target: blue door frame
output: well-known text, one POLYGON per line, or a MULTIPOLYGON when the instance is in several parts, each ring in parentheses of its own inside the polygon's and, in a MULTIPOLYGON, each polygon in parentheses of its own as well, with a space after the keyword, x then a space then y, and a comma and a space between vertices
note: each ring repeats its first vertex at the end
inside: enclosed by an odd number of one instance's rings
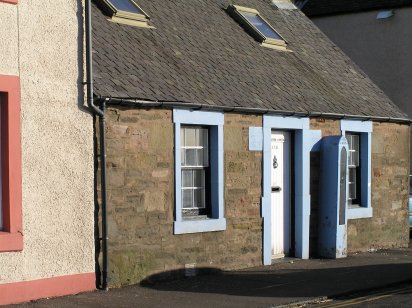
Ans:
POLYGON ((310 130, 309 118, 284 117, 280 116, 265 115, 263 118, 263 184, 262 209, 263 227, 263 265, 270 265, 272 261, 272 250, 271 193, 271 133, 273 129, 284 130, 292 130, 295 136, 294 140, 294 175, 291 176, 294 181, 295 219, 295 254, 296 258, 309 259, 309 232, 310 210, 310 151, 319 151, 319 142, 321 138, 321 131, 317 130, 310 130))

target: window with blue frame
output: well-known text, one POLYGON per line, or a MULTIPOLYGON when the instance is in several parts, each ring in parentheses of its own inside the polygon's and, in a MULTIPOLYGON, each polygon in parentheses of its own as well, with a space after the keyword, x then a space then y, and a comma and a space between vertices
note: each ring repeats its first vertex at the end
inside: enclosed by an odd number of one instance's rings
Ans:
POLYGON ((223 133, 224 117, 223 113, 194 111, 175 109, 173 113, 173 120, 175 128, 175 211, 174 234, 218 231, 226 229, 226 221, 224 217, 223 180, 223 133))
POLYGON ((348 219, 369 218, 373 214, 371 202, 371 154, 372 131, 373 126, 371 121, 341 120, 341 129, 342 133, 347 139, 349 148, 348 157, 348 219))

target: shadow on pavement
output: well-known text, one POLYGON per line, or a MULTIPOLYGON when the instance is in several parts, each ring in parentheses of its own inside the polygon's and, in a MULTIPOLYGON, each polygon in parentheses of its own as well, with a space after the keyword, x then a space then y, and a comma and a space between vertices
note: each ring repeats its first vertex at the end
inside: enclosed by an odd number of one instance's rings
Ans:
POLYGON ((397 252, 385 252, 378 254, 365 254, 363 258, 349 258, 345 260, 322 260, 292 261, 275 264, 271 266, 254 268, 239 271, 223 272, 216 268, 203 268, 198 271, 214 274, 204 274, 194 277, 170 280, 170 277, 184 273, 183 271, 170 271, 151 276, 141 285, 134 285, 116 289, 112 289, 108 292, 99 291, 58 298, 40 300, 13 306, 24 308, 28 307, 43 308, 55 307, 62 308, 78 307, 83 308, 140 307, 160 308, 169 307, 189 308, 230 307, 240 308, 263 307, 273 307, 297 302, 312 301, 326 296, 331 297, 347 295, 366 290, 371 290, 408 281, 411 286, 412 270, 412 263, 407 251, 398 250, 397 252), (158 282, 159 278, 163 278, 169 277, 167 281, 158 282))
POLYGON ((142 283, 143 287, 161 291, 219 294, 254 297, 301 297, 305 298, 329 295, 339 295, 353 291, 377 288, 387 285, 412 280, 412 263, 369 265, 361 266, 317 269, 257 270, 251 270, 228 272, 223 272, 216 269, 207 268, 199 269, 200 273, 214 270, 215 274, 211 275, 203 275, 171 281, 157 282, 165 276, 175 276, 181 274, 181 271, 166 272, 151 276, 142 283))

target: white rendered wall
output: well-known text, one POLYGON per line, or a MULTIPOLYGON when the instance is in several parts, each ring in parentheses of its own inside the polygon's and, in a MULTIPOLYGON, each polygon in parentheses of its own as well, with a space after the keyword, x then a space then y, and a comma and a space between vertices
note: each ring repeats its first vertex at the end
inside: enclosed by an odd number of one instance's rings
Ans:
POLYGON ((80 0, 20 0, 18 6, 0 2, 0 35, 2 39, 0 46, 0 75, 20 75, 21 89, 22 196, 24 247, 22 252, 0 253, 0 284, 74 274, 94 272, 93 187, 93 129, 92 116, 79 108, 83 101, 82 40, 82 4, 80 0))

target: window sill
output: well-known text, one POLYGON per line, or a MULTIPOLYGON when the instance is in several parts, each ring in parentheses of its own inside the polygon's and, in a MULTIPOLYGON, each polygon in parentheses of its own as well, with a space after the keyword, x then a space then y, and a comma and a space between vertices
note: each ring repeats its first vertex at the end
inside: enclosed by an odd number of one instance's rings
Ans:
POLYGON ((275 44, 267 43, 268 42, 263 42, 262 41, 261 46, 268 48, 274 49, 280 51, 289 52, 293 52, 293 51, 286 48, 286 46, 279 45, 275 44))
POLYGON ((142 28, 153 29, 155 29, 155 27, 151 26, 146 22, 148 21, 142 21, 125 18, 118 17, 114 16, 110 17, 112 18, 107 19, 112 22, 126 25, 130 26, 134 26, 142 28))
POLYGON ((347 219, 354 219, 369 218, 373 217, 373 210, 371 207, 369 208, 357 206, 352 206, 354 207, 349 207, 347 210, 347 219))
POLYGON ((16 233, 2 232, 0 230, 0 252, 4 252, 21 251, 23 250, 23 236, 21 233, 17 232, 16 233))
POLYGON ((226 230, 226 218, 220 218, 218 219, 202 219, 196 220, 174 221, 174 234, 182 234, 193 233, 206 232, 221 231, 226 230))
POLYGON ((18 0, 0 0, 0 2, 8 3, 13 4, 18 4, 18 0))

